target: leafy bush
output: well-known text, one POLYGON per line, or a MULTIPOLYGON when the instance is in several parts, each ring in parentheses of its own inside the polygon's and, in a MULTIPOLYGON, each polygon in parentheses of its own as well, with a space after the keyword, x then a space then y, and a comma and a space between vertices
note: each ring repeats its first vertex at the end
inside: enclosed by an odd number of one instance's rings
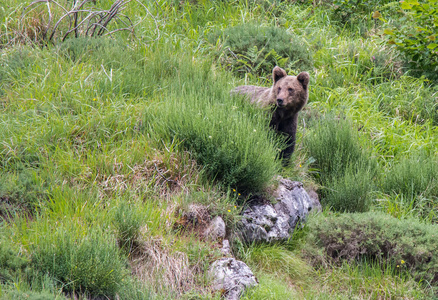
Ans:
POLYGON ((307 242, 314 249, 310 251, 315 262, 327 259, 336 261, 347 260, 351 261, 365 258, 373 260, 383 264, 389 264, 401 271, 408 271, 419 281, 427 282, 433 286, 438 288, 438 258, 435 253, 438 248, 438 238, 436 225, 423 224, 414 219, 400 220, 379 212, 371 212, 362 214, 354 213, 338 215, 321 216, 310 218, 306 224, 307 242), (322 252, 325 257, 320 257, 322 252))
POLYGON ((342 24, 349 23, 354 23, 365 18, 370 18, 372 12, 380 10, 381 7, 387 4, 396 1, 392 0, 368 0, 364 1, 360 0, 334 0, 331 7, 333 14, 332 18, 336 20, 337 18, 342 24))
POLYGON ((409 59, 409 65, 414 74, 423 75, 434 81, 438 80, 438 8, 435 0, 430 0, 420 1, 411 0, 400 1, 400 8, 406 11, 406 15, 400 19, 403 23, 399 26, 391 26, 383 31, 389 38, 388 43, 396 46, 397 49, 406 55, 409 59))
POLYGON ((323 204, 330 206, 339 211, 361 212, 369 210, 370 191, 373 192, 373 178, 377 169, 376 161, 368 150, 362 148, 357 132, 349 121, 342 119, 338 120, 332 117, 327 117, 316 122, 311 132, 304 137, 304 141, 309 155, 315 159, 313 166, 319 171, 315 175, 316 179, 324 187, 320 192, 323 199, 323 204))
POLYGON ((125 263, 119 255, 119 251, 115 239, 111 236, 97 229, 90 229, 90 232, 85 234, 78 231, 80 226, 71 227, 73 226, 58 225, 56 229, 50 229, 50 231, 41 232, 38 239, 32 247, 31 262, 34 268, 43 274, 47 274, 62 284, 62 289, 67 292, 74 291, 85 292, 93 296, 104 295, 110 297, 114 296, 121 284, 123 278, 126 274, 125 263))
POLYGON ((264 27, 252 24, 243 24, 237 26, 226 28, 223 33, 216 32, 208 37, 209 41, 215 44, 222 34, 224 41, 224 50, 222 54, 222 64, 242 75, 249 73, 255 76, 260 75, 270 74, 275 64, 287 69, 292 69, 296 71, 309 71, 313 65, 311 55, 304 40, 300 37, 293 34, 288 33, 285 29, 273 26, 264 27))

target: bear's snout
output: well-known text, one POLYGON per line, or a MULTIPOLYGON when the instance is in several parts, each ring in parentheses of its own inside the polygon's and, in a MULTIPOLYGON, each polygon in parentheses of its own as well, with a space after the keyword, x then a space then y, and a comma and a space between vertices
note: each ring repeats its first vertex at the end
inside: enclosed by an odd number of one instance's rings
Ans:
POLYGON ((277 101, 277 106, 280 107, 284 106, 284 99, 280 98, 278 98, 277 101))

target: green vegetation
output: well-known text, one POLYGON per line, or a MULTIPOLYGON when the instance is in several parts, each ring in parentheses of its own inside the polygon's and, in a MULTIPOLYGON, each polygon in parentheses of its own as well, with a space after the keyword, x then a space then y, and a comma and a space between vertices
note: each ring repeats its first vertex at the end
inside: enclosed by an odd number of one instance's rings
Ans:
POLYGON ((364 214, 345 214, 338 216, 332 216, 314 218, 307 224, 309 233, 307 237, 309 245, 316 245, 315 257, 324 250, 327 255, 313 258, 322 261, 327 257, 336 261, 346 260, 351 261, 367 258, 371 261, 376 261, 381 265, 388 265, 399 272, 408 272, 419 281, 427 282, 436 289, 438 262, 434 253, 438 245, 438 240, 435 230, 435 226, 419 223, 415 220, 408 219, 404 220, 399 220, 378 212, 372 212, 364 214))
POLYGON ((398 50, 405 54, 409 60, 408 63, 414 74, 426 75, 429 78, 435 81, 438 79, 437 73, 438 69, 438 35, 437 31, 438 27, 438 8, 435 0, 419 1, 407 0, 400 3, 400 6, 404 13, 399 21, 404 21, 402 26, 391 26, 383 31, 389 38, 388 43, 396 46, 398 50))
MULTIPOLYGON (((317 189, 325 212, 314 217, 287 242, 269 245, 244 245, 232 240, 233 254, 251 267, 260 283, 241 298, 245 299, 430 299, 437 296, 438 283, 436 262, 438 207, 438 91, 436 77, 436 1, 209 1, 123 1, 119 17, 112 15, 106 28, 91 38, 85 23, 72 32, 73 15, 64 18, 55 29, 56 22, 66 13, 59 4, 39 2, 22 14, 31 1, 3 0, 0 10, 0 299, 220 299, 220 293, 212 293, 206 273, 211 263, 220 256, 218 244, 199 237, 209 217, 221 215, 231 231, 247 198, 273 188, 277 174, 305 181, 304 185, 317 189), (296 148, 291 165, 283 168, 276 158, 285 141, 268 128, 269 113, 228 92, 241 84, 270 85, 273 65, 284 66, 290 75, 306 70, 311 76, 308 106, 300 114, 296 148)), ((87 1, 81 19, 91 12, 110 10, 115 0, 87 1)), ((69 10, 79 1, 57 1, 69 10)))
POLYGON ((273 26, 263 27, 249 23, 226 28, 223 33, 219 33, 211 34, 208 39, 213 44, 220 43, 222 37, 223 43, 223 49, 220 53, 220 59, 222 64, 235 73, 246 76, 251 75, 255 80, 259 75, 269 74, 276 65, 277 65, 287 70, 290 75, 292 72, 298 74, 300 71, 312 69, 312 58, 305 42, 301 37, 290 33, 286 29, 273 26))
POLYGON ((326 187, 321 193, 324 200, 323 204, 331 207, 336 210, 353 212, 354 211, 363 212, 369 210, 370 204, 370 193, 374 190, 373 185, 373 178, 376 172, 376 163, 370 152, 361 146, 357 131, 351 123, 341 118, 325 117, 318 120, 315 125, 311 126, 312 132, 305 137, 305 147, 308 151, 308 155, 315 159, 314 167, 318 170, 315 177, 320 185, 326 187))

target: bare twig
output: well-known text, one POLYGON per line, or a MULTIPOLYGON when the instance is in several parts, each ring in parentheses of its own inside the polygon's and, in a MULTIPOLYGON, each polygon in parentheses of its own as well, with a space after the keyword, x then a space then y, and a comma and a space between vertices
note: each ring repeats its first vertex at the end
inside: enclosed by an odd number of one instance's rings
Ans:
MULTIPOLYGON (((109 10, 105 10, 99 9, 94 6, 86 6, 89 2, 96 3, 94 0, 74 0, 68 9, 58 1, 52 0, 35 0, 25 7, 22 15, 22 19, 31 12, 45 4, 48 15, 48 19, 47 24, 43 24, 44 31, 42 34, 42 40, 46 42, 52 42, 59 36, 63 42, 73 31, 75 38, 82 36, 87 37, 91 37, 107 35, 111 35, 116 32, 123 31, 130 31, 134 36, 134 27, 139 24, 142 20, 134 24, 129 17, 120 13, 132 2, 137 4, 146 10, 148 16, 154 20, 157 33, 158 39, 160 35, 158 22, 146 6, 138 0, 116 0, 111 6, 109 10), (118 24, 113 28, 109 28, 110 22, 118 24)), ((63 1, 68 2, 68 0, 63 1)))

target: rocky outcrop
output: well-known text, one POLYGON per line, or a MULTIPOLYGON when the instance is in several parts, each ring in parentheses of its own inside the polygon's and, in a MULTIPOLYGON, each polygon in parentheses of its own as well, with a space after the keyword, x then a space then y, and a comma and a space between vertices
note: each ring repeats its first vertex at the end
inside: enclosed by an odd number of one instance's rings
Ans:
POLYGON ((259 196, 255 197, 249 201, 247 206, 242 213, 242 219, 239 225, 239 233, 247 243, 258 242, 269 242, 289 239, 298 223, 305 220, 307 215, 312 211, 317 211, 322 209, 318 199, 312 199, 304 189, 302 183, 288 180, 289 179, 281 179, 277 188, 273 194, 275 201, 275 205, 265 198, 259 196))
POLYGON ((213 280, 213 284, 212 288, 217 291, 222 291, 224 297, 228 300, 238 300, 245 289, 258 285, 257 279, 246 264, 233 258, 223 258, 214 262, 209 270, 209 274, 213 280))
MULTIPOLYGON (((238 234, 242 239, 248 243, 257 242, 269 242, 289 239, 298 223, 304 221, 310 212, 321 210, 321 206, 318 200, 317 194, 313 192, 312 197, 304 190, 302 183, 291 181, 287 179, 280 179, 278 187, 272 194, 269 199, 260 196, 256 196, 251 199, 242 213, 242 218, 238 226, 238 234)), ((225 257, 214 262, 209 270, 209 274, 212 279, 213 285, 213 289, 221 292, 225 299, 232 300, 238 300, 242 294, 246 289, 257 285, 257 279, 246 264, 231 257, 225 257)), ((209 224, 204 232, 204 236, 212 240, 222 241, 222 247, 220 250, 223 256, 232 256, 230 244, 225 238, 226 229, 225 224, 220 217, 216 217, 209 224)))

